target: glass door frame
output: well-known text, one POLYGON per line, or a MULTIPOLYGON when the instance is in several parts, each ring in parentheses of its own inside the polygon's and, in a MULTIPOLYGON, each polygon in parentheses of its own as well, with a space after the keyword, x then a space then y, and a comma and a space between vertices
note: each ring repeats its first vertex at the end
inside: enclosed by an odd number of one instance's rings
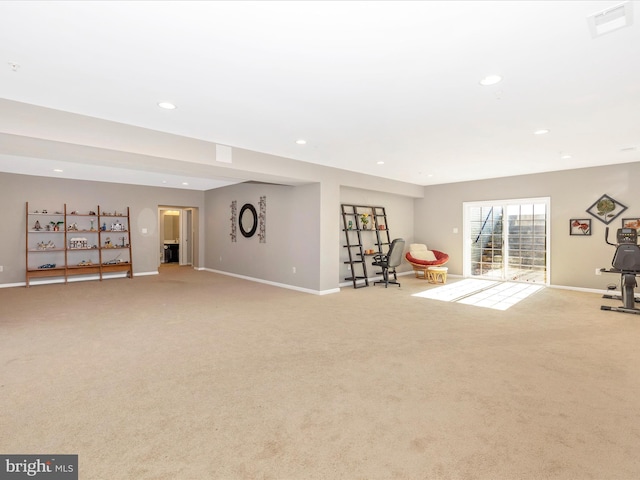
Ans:
POLYGON ((503 223, 510 205, 545 204, 545 222, 546 230, 545 234, 546 238, 545 252, 546 256, 545 261, 546 273, 544 283, 539 283, 547 286, 550 284, 551 272, 550 257, 551 259, 551 228, 550 230, 551 223, 550 218, 551 206, 550 197, 535 197, 533 198, 526 198, 499 200, 483 201, 463 202, 463 276, 466 278, 484 278, 480 275, 472 275, 472 257, 471 220, 469 217, 469 209, 472 207, 501 207, 503 212, 502 239, 502 246, 503 250, 502 263, 503 279, 490 278, 494 280, 509 281, 518 281, 504 278, 508 268, 508 258, 509 238, 508 226, 503 223))

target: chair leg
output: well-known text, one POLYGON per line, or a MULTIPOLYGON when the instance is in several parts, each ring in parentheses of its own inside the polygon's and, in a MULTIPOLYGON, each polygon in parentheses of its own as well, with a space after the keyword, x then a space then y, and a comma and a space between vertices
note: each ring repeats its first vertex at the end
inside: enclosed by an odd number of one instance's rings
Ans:
POLYGON ((385 284, 385 288, 388 288, 389 283, 394 284, 400 286, 400 284, 397 280, 397 275, 394 267, 393 269, 385 268, 383 267, 382 272, 382 276, 384 278, 373 283, 375 284, 379 284, 383 283, 385 284), (391 275, 389 274, 393 274, 394 278, 394 280, 390 280, 389 276, 391 275))
POLYGON ((401 284, 397 281, 397 277, 396 270, 394 267, 392 274, 393 272, 394 280, 392 283, 397 284, 399 287, 400 285, 401 284))
POLYGON ((378 284, 384 283, 386 289, 390 283, 393 284, 400 286, 400 284, 397 280, 397 274, 394 267, 394 269, 383 268, 382 273, 381 271, 383 279, 375 282, 373 283, 378 284), (394 280, 390 279, 390 274, 393 274, 394 280))

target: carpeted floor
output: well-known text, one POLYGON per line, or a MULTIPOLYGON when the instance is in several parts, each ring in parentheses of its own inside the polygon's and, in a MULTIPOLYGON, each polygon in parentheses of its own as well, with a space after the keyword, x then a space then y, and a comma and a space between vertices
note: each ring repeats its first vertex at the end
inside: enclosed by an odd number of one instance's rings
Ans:
POLYGON ((501 479, 632 480, 640 477, 640 316, 599 311, 601 303, 617 304, 594 294, 546 288, 504 312, 410 295, 434 287, 409 275, 401 278, 402 287, 343 288, 339 295, 315 296, 183 267, 167 267, 157 276, 55 285, 0 289, 0 453, 79 454, 80 479, 170 480, 239 479, 501 479))

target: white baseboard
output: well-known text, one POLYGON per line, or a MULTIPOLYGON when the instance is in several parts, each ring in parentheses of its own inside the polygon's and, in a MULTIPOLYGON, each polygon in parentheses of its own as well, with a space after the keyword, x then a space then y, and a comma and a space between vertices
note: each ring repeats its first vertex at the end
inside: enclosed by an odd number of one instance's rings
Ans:
POLYGON ((339 288, 331 289, 322 291, 309 289, 292 285, 269 281, 252 277, 232 273, 208 268, 202 268, 202 270, 223 275, 231 276, 236 278, 240 278, 245 280, 252 281, 269 285, 293 290, 316 295, 323 295, 337 293, 341 292, 339 288))
MULTIPOLYGON (((67 277, 67 283, 70 283, 86 281, 94 281, 100 279, 99 275, 94 274, 90 274, 85 276, 77 275, 67 277)), ((44 278, 42 279, 32 279, 28 285, 32 286, 61 283, 65 283, 64 278, 54 278, 48 279, 44 278)), ((107 273, 103 274, 103 280, 123 278, 127 278, 126 272, 117 272, 115 273, 107 273)), ((19 283, 0 284, 0 288, 22 287, 26 287, 26 282, 17 282, 19 283)), ((134 273, 134 277, 150 275, 158 275, 158 271, 146 272, 134 273)))
POLYGON ((587 288, 555 285, 544 285, 549 288, 577 291, 589 293, 603 294, 611 294, 612 290, 604 290, 587 288))

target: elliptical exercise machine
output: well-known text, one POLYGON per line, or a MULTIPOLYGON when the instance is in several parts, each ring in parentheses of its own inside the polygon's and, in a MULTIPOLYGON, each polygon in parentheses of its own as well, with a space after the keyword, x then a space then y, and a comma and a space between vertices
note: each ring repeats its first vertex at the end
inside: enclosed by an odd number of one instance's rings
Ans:
POLYGON ((635 303, 640 303, 640 299, 636 299, 634 290, 637 285, 636 276, 640 274, 640 247, 637 243, 638 239, 638 234, 636 229, 632 228, 621 228, 617 230, 617 244, 612 243, 608 241, 609 228, 607 227, 605 233, 605 240, 607 244, 616 246, 616 250, 612 262, 612 269, 601 269, 602 272, 611 273, 617 273, 621 275, 621 295, 603 295, 603 298, 622 300, 622 307, 601 306, 601 310, 615 311, 625 313, 640 314, 640 309, 635 307, 635 303))

